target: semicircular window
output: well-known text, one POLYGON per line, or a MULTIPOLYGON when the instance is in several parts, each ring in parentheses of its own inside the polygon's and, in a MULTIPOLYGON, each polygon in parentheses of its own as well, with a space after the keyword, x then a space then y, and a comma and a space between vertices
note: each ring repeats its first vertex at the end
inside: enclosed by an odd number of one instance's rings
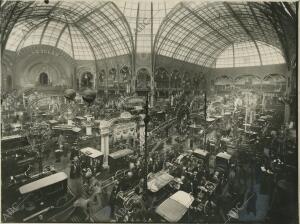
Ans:
POLYGON ((248 42, 235 43, 224 50, 216 59, 215 68, 235 67, 258 66, 264 65, 277 64, 284 64, 285 60, 283 56, 281 51, 277 48, 260 41, 256 41, 256 46, 254 42, 246 41, 248 42))

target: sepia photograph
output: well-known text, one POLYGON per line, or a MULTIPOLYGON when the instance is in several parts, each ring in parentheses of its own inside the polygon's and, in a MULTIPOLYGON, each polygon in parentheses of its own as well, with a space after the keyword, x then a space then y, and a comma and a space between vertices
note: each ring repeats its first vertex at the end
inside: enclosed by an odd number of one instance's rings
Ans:
POLYGON ((1 152, 1 223, 188 223, 211 224, 299 224, 298 176, 298 1, 249 1, 111 0, 0 0, 1 152))

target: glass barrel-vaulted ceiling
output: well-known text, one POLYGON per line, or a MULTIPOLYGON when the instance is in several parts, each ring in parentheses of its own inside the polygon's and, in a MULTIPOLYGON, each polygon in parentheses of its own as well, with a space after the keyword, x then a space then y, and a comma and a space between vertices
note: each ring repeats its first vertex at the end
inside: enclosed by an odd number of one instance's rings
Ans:
POLYGON ((122 0, 113 0, 118 6, 125 16, 128 21, 133 32, 134 38, 136 42, 136 49, 137 53, 151 53, 151 17, 153 16, 153 25, 152 40, 154 43, 155 35, 160 25, 163 20, 166 16, 173 8, 179 1, 179 0, 166 1, 162 0, 130 0, 126 1, 122 0), (152 16, 151 15, 151 2, 152 4, 152 8, 153 12, 152 16))
POLYGON ((121 55, 132 54, 133 44, 131 30, 124 16, 119 9, 113 2, 101 1, 77 1, 65 0, 63 1, 50 1, 48 5, 41 1, 9 1, 1 6, 1 12, 7 12, 6 15, 1 16, 1 21, 7 23, 0 26, 1 30, 12 28, 9 32, 9 37, 6 43, 6 49, 14 51, 18 51, 26 46, 40 44, 53 46, 61 49, 76 59, 81 60, 86 60, 107 58, 121 55), (19 8, 21 8, 17 14, 16 11, 19 8), (11 24, 13 20, 15 24, 11 24))
POLYGON ((218 61, 217 65, 228 67, 284 63, 283 54, 283 47, 278 34, 269 18, 262 12, 262 8, 267 7, 264 3, 240 2, 203 2, 199 3, 193 2, 181 2, 175 6, 163 21, 156 38, 155 46, 155 54, 162 55, 204 66, 211 67, 215 66, 217 58, 221 55, 221 60, 218 61), (235 65, 226 60, 222 62, 222 58, 232 57, 235 51, 235 65), (272 53, 276 53, 276 57, 269 57, 272 53), (236 51, 229 49, 236 46, 236 51))
MULTIPOLYGON (((69 0, 59 1, 50 0, 50 4, 45 4, 43 0, 31 1, 2 1, 0 14, 1 22, 1 46, 14 51, 18 51, 26 46, 38 44, 49 45, 60 48, 75 58, 83 60, 107 58, 119 55, 136 53, 151 53, 151 46, 154 45, 154 54, 162 55, 199 65, 211 67, 215 66, 220 67, 259 65, 282 63, 283 58, 289 61, 286 50, 288 43, 284 37, 285 31, 279 21, 273 18, 274 11, 271 4, 267 3, 249 2, 189 2, 150 0, 114 0, 110 2, 98 0, 73 1, 69 0)), ((278 3, 283 5, 287 15, 295 14, 296 9, 294 3, 278 3)))

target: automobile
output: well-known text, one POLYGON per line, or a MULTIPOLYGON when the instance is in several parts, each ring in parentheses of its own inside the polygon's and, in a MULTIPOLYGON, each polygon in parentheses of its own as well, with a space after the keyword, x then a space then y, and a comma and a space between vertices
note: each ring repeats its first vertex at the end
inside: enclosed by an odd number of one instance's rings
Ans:
POLYGON ((168 173, 164 171, 160 171, 160 172, 153 174, 148 177, 147 186, 148 186, 148 190, 154 193, 159 191, 167 185, 172 181, 174 180, 174 177, 168 173))
POLYGON ((179 222, 183 221, 185 215, 194 201, 194 197, 190 194, 184 191, 178 191, 172 195, 164 201, 155 209, 155 213, 159 215, 161 219, 159 220, 153 220, 155 221, 164 222, 168 222, 172 223, 179 222))
POLYGON ((109 155, 108 164, 109 162, 110 169, 113 173, 114 172, 121 169, 128 169, 129 167, 129 163, 127 160, 128 156, 134 153, 133 152, 133 151, 129 149, 122 149, 124 150, 119 150, 110 154, 109 155))
POLYGON ((4 211, 2 207, 2 217, 5 219, 9 218, 10 221, 15 222, 39 222, 38 218, 43 215, 45 222, 49 217, 58 213, 64 209, 66 209, 66 207, 70 201, 74 200, 74 195, 69 191, 68 186, 68 177, 66 173, 62 172, 58 172, 36 180, 26 184, 22 186, 17 190, 18 198, 11 206, 4 211))
POLYGON ((80 150, 81 159, 87 166, 91 167, 94 173, 97 173, 101 171, 101 167, 103 163, 103 152, 100 151, 96 149, 89 147, 85 147, 80 150))
POLYGON ((209 152, 205 150, 201 149, 197 149, 193 150, 192 156, 197 158, 197 159, 201 160, 204 168, 208 169, 209 167, 209 152))
POLYGON ((216 155, 215 164, 215 169, 213 179, 218 182, 219 181, 221 176, 225 176, 225 178, 228 174, 229 169, 231 161, 231 158, 232 156, 226 152, 221 152, 216 155))

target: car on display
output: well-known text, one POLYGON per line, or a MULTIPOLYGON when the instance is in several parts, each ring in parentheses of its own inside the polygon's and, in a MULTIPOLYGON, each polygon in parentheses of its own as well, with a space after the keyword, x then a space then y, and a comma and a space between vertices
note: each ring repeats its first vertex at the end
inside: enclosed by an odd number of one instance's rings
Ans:
POLYGON ((179 222, 183 221, 184 217, 184 216, 188 211, 194 200, 194 197, 190 194, 183 191, 177 191, 176 193, 172 195, 160 204, 155 210, 156 214, 157 214, 161 217, 160 221, 159 219, 153 221, 167 222, 165 221, 172 223, 179 222))
POLYGON ((232 156, 226 152, 221 152, 216 155, 215 164, 215 172, 214 170, 213 180, 216 182, 221 182, 219 181, 223 178, 221 177, 227 177, 228 175, 229 170, 232 156))
POLYGON ((66 173, 62 172, 58 172, 36 180, 30 182, 20 187, 19 188, 16 193, 18 196, 17 200, 9 207, 5 208, 2 208, 2 217, 4 221, 11 222, 40 222, 39 218, 44 217, 44 222, 59 212, 65 210, 75 198, 73 194, 69 191, 68 186, 68 177, 66 173))

